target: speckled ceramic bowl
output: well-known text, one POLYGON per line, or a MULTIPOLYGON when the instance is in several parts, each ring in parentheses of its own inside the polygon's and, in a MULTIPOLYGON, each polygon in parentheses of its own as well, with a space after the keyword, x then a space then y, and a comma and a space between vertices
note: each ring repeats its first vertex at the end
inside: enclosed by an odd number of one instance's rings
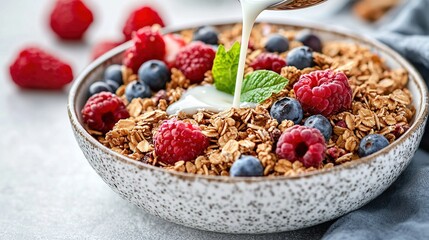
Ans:
POLYGON ((353 162, 327 170, 314 172, 295 177, 259 178, 239 178, 200 176, 169 171, 134 161, 110 150, 98 142, 83 128, 80 112, 87 98, 87 90, 90 84, 100 78, 105 68, 111 64, 120 62, 122 53, 130 44, 125 44, 111 51, 90 65, 76 80, 70 92, 68 109, 72 127, 79 145, 91 166, 112 189, 125 199, 152 214, 172 222, 199 229, 228 233, 264 233, 286 231, 312 226, 341 216, 362 206, 372 200, 390 186, 406 167, 417 149, 423 133, 428 113, 427 87, 421 77, 409 63, 391 49, 376 41, 328 28, 311 25, 283 24, 286 28, 310 28, 325 39, 336 39, 359 43, 368 46, 385 58, 391 67, 401 67, 407 69, 410 75, 409 87, 414 98, 414 104, 417 111, 411 127, 401 138, 380 152, 353 162))

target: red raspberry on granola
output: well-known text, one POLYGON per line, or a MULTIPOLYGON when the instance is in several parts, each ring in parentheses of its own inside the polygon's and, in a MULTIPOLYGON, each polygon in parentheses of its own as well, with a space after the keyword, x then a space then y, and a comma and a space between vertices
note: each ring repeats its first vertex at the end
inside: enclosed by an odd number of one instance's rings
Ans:
POLYGON ((280 157, 286 159, 290 161, 298 161, 302 162, 304 166, 309 167, 318 167, 322 162, 325 157, 326 146, 324 137, 318 129, 297 125, 296 125, 286 130, 284 133, 283 133, 278 141, 277 145, 276 152, 280 157))
POLYGON ((162 35, 156 30, 150 27, 145 27, 135 32, 132 40, 133 44, 124 54, 123 64, 127 67, 132 69, 136 73, 142 64, 149 60, 164 60, 166 53, 166 45, 162 35))
POLYGON ((177 54, 176 61, 176 67, 193 83, 198 83, 203 81, 205 72, 212 69, 213 63, 216 53, 211 46, 205 44, 201 42, 193 42, 184 48, 177 54))
POLYGON ((98 131, 105 133, 111 130, 116 123, 121 119, 124 119, 130 117, 125 105, 121 98, 109 92, 101 92, 90 97, 87 101, 82 111, 82 115, 83 121, 90 129, 98 131))
POLYGON ((331 70, 324 70, 322 71, 315 71, 308 74, 301 75, 298 82, 293 87, 296 97, 303 107, 304 111, 314 115, 317 114, 321 114, 326 117, 350 109, 352 104, 352 90, 348 82, 347 76, 341 72, 335 72, 331 70))
POLYGON ((130 40, 132 37, 132 33, 144 27, 149 26, 156 24, 161 25, 159 26, 164 27, 165 25, 163 20, 156 10, 155 11, 152 7, 146 6, 142 6, 142 7, 135 9, 129 16, 123 28, 123 33, 126 39, 126 40, 130 40))
POLYGON ((159 160, 165 163, 173 164, 178 161, 188 161, 193 160, 203 153, 205 149, 209 146, 209 139, 204 135, 199 127, 185 122, 174 119, 163 122, 154 138, 155 152, 159 160))
POLYGON ((262 53, 252 62, 250 66, 255 70, 271 70, 280 74, 281 70, 285 65, 286 67, 286 61, 282 58, 276 54, 272 53, 262 53))
POLYGON ((166 34, 165 36, 164 34, 164 39, 166 46, 166 52, 165 61, 167 65, 170 69, 174 67, 176 58, 181 49, 186 46, 186 42, 185 41, 181 36, 182 35, 174 34, 166 34))

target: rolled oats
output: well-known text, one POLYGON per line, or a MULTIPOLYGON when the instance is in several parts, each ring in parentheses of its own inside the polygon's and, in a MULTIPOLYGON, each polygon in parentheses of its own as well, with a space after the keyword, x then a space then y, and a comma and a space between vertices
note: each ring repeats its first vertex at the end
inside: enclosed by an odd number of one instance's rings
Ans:
MULTIPOLYGON (((204 134, 210 140, 210 145, 202 155, 191 161, 180 161, 173 164, 159 162, 154 150, 153 138, 160 124, 171 117, 165 111, 169 105, 179 100, 185 90, 194 87, 179 69, 172 68, 171 73, 171 81, 167 84, 166 91, 161 91, 151 98, 145 99, 133 99, 127 106, 131 118, 118 122, 111 131, 104 136, 99 132, 88 130, 102 143, 113 150, 136 160, 171 170, 203 175, 215 175, 228 176, 231 165, 242 155, 256 156, 261 162, 266 176, 295 176, 302 173, 331 168, 337 165, 346 164, 359 158, 357 152, 361 139, 367 135, 376 133, 384 135, 391 142, 398 138, 408 129, 415 112, 410 91, 406 87, 408 80, 408 73, 402 69, 389 69, 382 59, 367 47, 347 42, 328 41, 324 43, 323 52, 314 54, 315 67, 300 70, 292 66, 282 68, 281 75, 289 79, 289 84, 279 93, 275 94, 255 108, 232 109, 219 113, 201 111, 190 117, 181 112, 176 118, 199 126, 204 134), (279 159, 274 151, 276 142, 282 133, 295 124, 291 121, 286 120, 280 123, 270 117, 269 110, 274 102, 284 97, 296 97, 292 87, 301 75, 320 69, 330 69, 343 72, 348 76, 353 95, 352 110, 339 113, 329 117, 333 130, 332 136, 328 143, 325 161, 317 168, 307 168, 299 161, 292 162, 287 159, 279 159)), ((253 46, 254 50, 250 50, 247 60, 247 65, 263 51, 263 43, 270 32, 277 32, 288 38, 293 46, 301 46, 299 42, 293 41, 296 31, 283 29, 275 25, 257 24, 252 32, 253 46)), ((240 39, 241 25, 237 24, 230 28, 223 28, 219 36, 220 42, 228 48, 236 40, 240 39)), ((124 97, 126 84, 138 78, 130 69, 123 68, 124 85, 117 90, 117 95, 124 97)), ((213 84, 213 73, 207 70, 202 84, 213 84)), ((192 40, 192 31, 187 30, 180 32, 188 42, 192 40)), ((253 72, 253 68, 246 66, 246 73, 253 72)))

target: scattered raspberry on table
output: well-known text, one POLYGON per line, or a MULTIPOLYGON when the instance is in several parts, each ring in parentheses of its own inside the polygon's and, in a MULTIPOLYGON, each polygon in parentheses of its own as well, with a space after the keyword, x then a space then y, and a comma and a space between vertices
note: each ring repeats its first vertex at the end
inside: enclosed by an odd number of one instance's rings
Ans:
POLYGON ((50 26, 54 33, 56 33, 58 37, 68 40, 77 40, 81 39, 94 20, 93 13, 82 0, 57 0, 52 11, 50 15, 50 26))
POLYGON ((155 152, 161 162, 172 164, 178 161, 188 161, 193 160, 203 153, 205 149, 209 146, 209 139, 204 135, 199 127, 185 122, 173 119, 163 122, 154 138, 155 152))
POLYGON ((72 69, 69 64, 50 54, 39 48, 34 47, 30 47, 22 50, 14 61, 10 67, 10 74, 14 83, 23 88, 38 89, 60 89, 62 88, 73 80, 73 74, 72 69))

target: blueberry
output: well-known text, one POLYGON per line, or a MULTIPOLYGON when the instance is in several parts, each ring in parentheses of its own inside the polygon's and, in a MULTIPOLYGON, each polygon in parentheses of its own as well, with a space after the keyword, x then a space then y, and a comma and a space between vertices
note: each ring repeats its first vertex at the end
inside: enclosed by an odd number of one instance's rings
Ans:
POLYGON ((153 91, 158 91, 165 88, 166 87, 166 83, 170 80, 170 73, 168 68, 164 62, 157 60, 151 60, 146 62, 139 68, 138 73, 139 78, 141 82, 143 82, 149 86, 153 91))
POLYGON ((295 36, 295 40, 300 42, 312 49, 313 51, 320 52, 322 51, 322 43, 319 37, 312 33, 308 30, 302 30, 295 36))
POLYGON ((290 120, 297 124, 301 123, 301 122, 303 118, 303 110, 300 103, 295 99, 286 97, 286 98, 281 99, 274 103, 270 111, 270 115, 280 123, 285 120, 290 120))
POLYGON ((289 43, 288 39, 281 35, 277 34, 269 37, 269 38, 265 45, 265 49, 269 52, 273 52, 282 53, 288 50, 289 48, 289 43))
POLYGON ((143 82, 135 81, 130 83, 129 83, 127 87, 126 86, 125 94, 128 101, 130 102, 135 98, 150 98, 152 94, 151 93, 150 87, 143 82))
POLYGON ((117 82, 109 79, 103 81, 108 85, 109 85, 113 92, 117 92, 116 91, 120 86, 117 82))
POLYGON ((333 129, 331 124, 329 120, 325 117, 321 115, 315 115, 310 117, 305 121, 304 126, 315 128, 319 130, 322 133, 327 143, 331 137, 333 129))
POLYGON ((194 33, 193 40, 196 41, 200 41, 210 45, 217 45, 218 43, 218 33, 216 29, 214 27, 210 26, 205 26, 198 28, 194 33))
POLYGON ((112 88, 106 83, 101 81, 97 81, 97 82, 92 83, 89 88, 89 92, 90 96, 94 95, 101 92, 114 92, 112 88))
POLYGON ((240 177, 263 176, 264 169, 259 160, 255 157, 254 156, 242 155, 240 159, 236 160, 231 167, 230 172, 230 176, 235 177, 240 177))
POLYGON ((302 69, 315 66, 314 65, 313 56, 313 50, 306 46, 302 46, 302 47, 295 48, 288 53, 286 60, 288 66, 294 66, 299 69, 302 69))
POLYGON ((389 145, 389 141, 382 135, 378 134, 371 134, 366 136, 361 140, 358 151, 358 155, 361 157, 364 157, 372 154, 384 148, 389 145))
POLYGON ((104 78, 105 80, 109 79, 114 81, 117 82, 119 86, 123 84, 122 70, 122 66, 120 65, 111 65, 105 70, 104 74, 104 78))

